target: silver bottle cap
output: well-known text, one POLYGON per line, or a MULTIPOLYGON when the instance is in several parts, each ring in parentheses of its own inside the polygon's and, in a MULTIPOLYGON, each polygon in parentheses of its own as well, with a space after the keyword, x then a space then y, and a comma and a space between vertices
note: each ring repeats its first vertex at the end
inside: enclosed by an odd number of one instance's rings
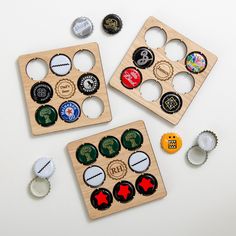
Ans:
POLYGON ((93 31, 93 26, 92 22, 89 18, 85 17, 81 17, 77 18, 73 23, 72 26, 72 30, 75 35, 80 38, 84 38, 89 36, 93 31))

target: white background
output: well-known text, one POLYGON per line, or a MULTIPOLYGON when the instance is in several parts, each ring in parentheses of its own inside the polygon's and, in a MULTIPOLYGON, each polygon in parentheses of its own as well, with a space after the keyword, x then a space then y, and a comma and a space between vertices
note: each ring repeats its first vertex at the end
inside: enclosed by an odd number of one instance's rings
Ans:
POLYGON ((228 236, 236 235, 236 166, 235 143, 236 130, 235 95, 236 82, 235 73, 236 33, 235 26, 236 18, 234 1, 208 1, 204 0, 192 1, 179 1, 153 0, 137 1, 86 0, 50 1, 46 0, 34 1, 27 0, 13 1, 8 0, 1 3, 0 14, 1 55, 0 60, 1 74, 0 78, 1 84, 0 132, 1 138, 0 151, 0 235, 5 236, 23 235, 28 236, 55 235, 59 236, 92 235, 128 235, 197 236, 201 235, 228 236), (100 46, 106 81, 108 82, 143 23, 149 15, 152 15, 217 55, 219 60, 180 123, 174 127, 118 92, 108 88, 113 117, 111 123, 35 137, 31 134, 22 87, 17 65, 17 57, 23 54, 90 42, 97 41, 100 46), (94 221, 89 220, 83 202, 81 193, 77 185, 70 161, 65 147, 68 142, 140 119, 144 119, 146 124, 168 193, 165 199, 153 202, 94 221), (27 185, 33 176, 31 169, 35 160, 44 154, 54 158, 57 170, 51 180, 52 188, 51 193, 43 200, 32 199, 27 191, 27 185), (193 144, 198 133, 205 129, 213 130, 219 136, 219 145, 210 155, 208 162, 200 168, 192 168, 186 164, 184 157, 188 148, 193 144), (183 148, 175 155, 171 156, 164 153, 159 144, 161 135, 169 131, 176 131, 182 136, 184 143, 183 148), (88 39, 80 40, 71 34, 70 29, 72 21, 81 15, 91 18, 95 27, 93 34, 88 39), (124 26, 121 32, 114 36, 108 36, 101 30, 101 21, 107 13, 117 13, 122 18, 124 26))

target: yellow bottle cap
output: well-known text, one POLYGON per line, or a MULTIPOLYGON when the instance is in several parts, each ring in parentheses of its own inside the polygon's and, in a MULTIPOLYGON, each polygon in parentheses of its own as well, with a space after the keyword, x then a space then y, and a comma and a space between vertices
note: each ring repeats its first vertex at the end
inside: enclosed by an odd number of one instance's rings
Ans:
POLYGON ((171 154, 175 153, 181 149, 182 145, 182 140, 180 136, 176 133, 167 133, 163 135, 161 139, 161 146, 167 153, 171 154))

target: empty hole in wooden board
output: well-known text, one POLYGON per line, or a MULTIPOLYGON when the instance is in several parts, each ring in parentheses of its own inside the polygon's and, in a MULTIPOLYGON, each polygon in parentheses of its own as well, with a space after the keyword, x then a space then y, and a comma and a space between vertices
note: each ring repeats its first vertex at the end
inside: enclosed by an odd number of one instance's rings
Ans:
POLYGON ((89 71, 94 67, 95 63, 95 57, 93 53, 88 50, 80 50, 75 54, 73 59, 73 63, 76 69, 77 69, 82 72, 87 72, 89 71))
POLYGON ((99 98, 95 96, 92 96, 85 99, 82 104, 82 110, 85 116, 86 116, 91 119, 95 119, 101 116, 104 111, 104 105, 103 101, 99 98))
POLYGON ((167 43, 165 47, 165 51, 167 58, 168 58, 173 61, 179 61, 183 59, 186 56, 187 52, 187 48, 186 44, 182 41, 178 39, 172 39, 167 43))
POLYGON ((183 94, 191 92, 195 85, 195 81, 193 77, 190 73, 185 72, 182 72, 178 73, 173 77, 172 84, 174 88, 174 90, 178 93, 183 94))
POLYGON ((41 80, 45 78, 48 73, 48 66, 47 64, 43 59, 39 58, 35 58, 31 60, 30 60, 26 66, 26 72, 29 78, 33 80, 41 80))
POLYGON ((167 40, 167 36, 166 32, 162 29, 158 27, 153 27, 149 29, 148 29, 145 34, 145 40, 147 45, 151 48, 160 48, 164 46, 167 40))
POLYGON ((140 87, 140 93, 142 97, 144 100, 153 102, 157 100, 161 97, 162 93, 162 88, 161 84, 157 81, 153 79, 149 79, 142 83, 140 87))

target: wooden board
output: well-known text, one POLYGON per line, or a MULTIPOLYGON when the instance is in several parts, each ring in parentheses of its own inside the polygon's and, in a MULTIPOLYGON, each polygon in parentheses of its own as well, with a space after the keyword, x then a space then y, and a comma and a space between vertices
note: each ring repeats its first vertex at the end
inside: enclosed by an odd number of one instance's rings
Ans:
MULTIPOLYGON (((150 141, 143 121, 138 121, 116 128, 82 139, 69 143, 67 147, 77 179, 79 185, 90 217, 91 219, 95 219, 139 205, 158 199, 165 197, 167 195, 165 188, 150 141), (113 201, 110 207, 104 210, 100 210, 93 207, 91 203, 91 197, 93 192, 100 188, 104 188, 110 191, 113 196, 113 201), (115 199, 113 189, 118 182, 126 180, 133 184, 135 191, 133 199, 125 203, 121 203, 115 199), (135 184, 138 177, 148 173, 152 175, 156 178, 158 185, 157 189, 152 194, 145 196, 139 193, 135 184), (125 148, 122 142, 122 134, 129 129, 135 129, 142 133, 143 141, 141 147, 131 151, 125 148), (99 142, 104 138, 109 136, 115 137, 120 143, 121 147, 118 155, 111 158, 106 157, 101 154, 99 142), (88 165, 81 164, 78 160, 77 150, 83 145, 89 143, 93 144, 98 149, 98 156, 95 162, 88 165), (105 181, 100 186, 92 187, 85 183, 85 171, 92 166, 99 166, 104 170, 105 176, 105 181), (150 159, 150 164, 148 169, 135 172, 131 169, 129 159, 132 154, 142 153, 140 152, 146 153, 150 159), (116 173, 112 176, 110 167, 116 165, 117 163, 122 165, 125 171, 120 173, 117 179, 116 173)), ((137 138, 135 143, 139 143, 137 138)))
POLYGON ((171 123, 175 125, 179 122, 182 117, 207 77, 217 60, 217 57, 213 54, 190 40, 163 23, 153 17, 149 17, 143 26, 118 67, 110 80, 110 85, 121 92, 144 106, 171 123), (181 109, 174 113, 170 114, 165 112, 161 107, 161 97, 168 92, 175 92, 172 84, 174 76, 181 72, 186 72, 194 78, 195 83, 193 89, 188 93, 182 94, 178 94, 182 100, 182 105, 181 109), (136 49, 140 47, 148 47, 148 46, 145 40, 145 35, 147 31, 153 27, 157 27, 165 31, 167 38, 166 42, 162 48, 148 48, 154 53, 155 60, 151 67, 145 69, 139 68, 134 64, 132 57, 136 49), (152 79, 160 83, 162 90, 162 94, 160 98, 154 101, 148 101, 143 98, 140 93, 140 88, 143 82, 147 81, 148 79, 152 79), (193 73, 187 70, 185 63, 186 58, 189 53, 198 51, 197 52, 204 54, 207 60, 207 64, 205 70, 200 73, 193 73), (165 47, 168 42, 175 39, 178 39, 186 45, 187 51, 186 55, 182 60, 176 61, 171 61, 167 56, 165 52, 165 47), (142 74, 142 81, 137 88, 127 89, 121 82, 121 73, 128 67, 134 67, 142 74), (167 79, 159 77, 158 73, 163 73, 167 75, 167 79), (163 61, 164 63, 160 65, 163 61))
POLYGON ((31 54, 20 56, 18 61, 23 84, 24 91, 31 125, 32 132, 34 135, 38 135, 63 130, 79 127, 107 122, 111 120, 111 114, 104 76, 101 60, 98 44, 96 43, 90 43, 88 44, 80 45, 31 54), (43 104, 39 104, 32 99, 31 94, 31 88, 39 81, 31 79, 28 75, 26 68, 29 62, 36 59, 40 59, 47 63, 48 69, 48 73, 45 78, 40 81, 42 81, 50 84, 53 90, 53 96, 49 102, 43 104), (80 117, 74 122, 69 123, 62 120, 60 116, 58 115, 57 121, 53 125, 46 127, 41 126, 35 119, 36 110, 43 105, 48 105, 53 106, 58 114, 60 110, 58 110, 62 103, 68 101, 74 101, 80 106, 80 117), (89 95, 84 94, 79 91, 77 84, 79 77, 87 73, 92 73, 97 77, 100 83, 100 86, 96 93, 89 95), (84 73, 75 68, 73 61, 74 55, 78 52, 83 50, 91 52, 94 56, 95 60, 95 64, 89 72, 84 73), (99 98, 103 103, 104 109, 102 114, 97 118, 90 118, 83 113, 82 106, 85 99, 93 96, 99 98), (63 76, 58 76, 54 73, 52 71, 50 67, 50 63, 53 57, 58 54, 65 55, 70 59, 72 67, 68 74, 63 76), (58 91, 62 88, 65 81, 69 81, 69 85, 72 89, 71 94, 67 94, 63 97, 63 91, 58 91))

